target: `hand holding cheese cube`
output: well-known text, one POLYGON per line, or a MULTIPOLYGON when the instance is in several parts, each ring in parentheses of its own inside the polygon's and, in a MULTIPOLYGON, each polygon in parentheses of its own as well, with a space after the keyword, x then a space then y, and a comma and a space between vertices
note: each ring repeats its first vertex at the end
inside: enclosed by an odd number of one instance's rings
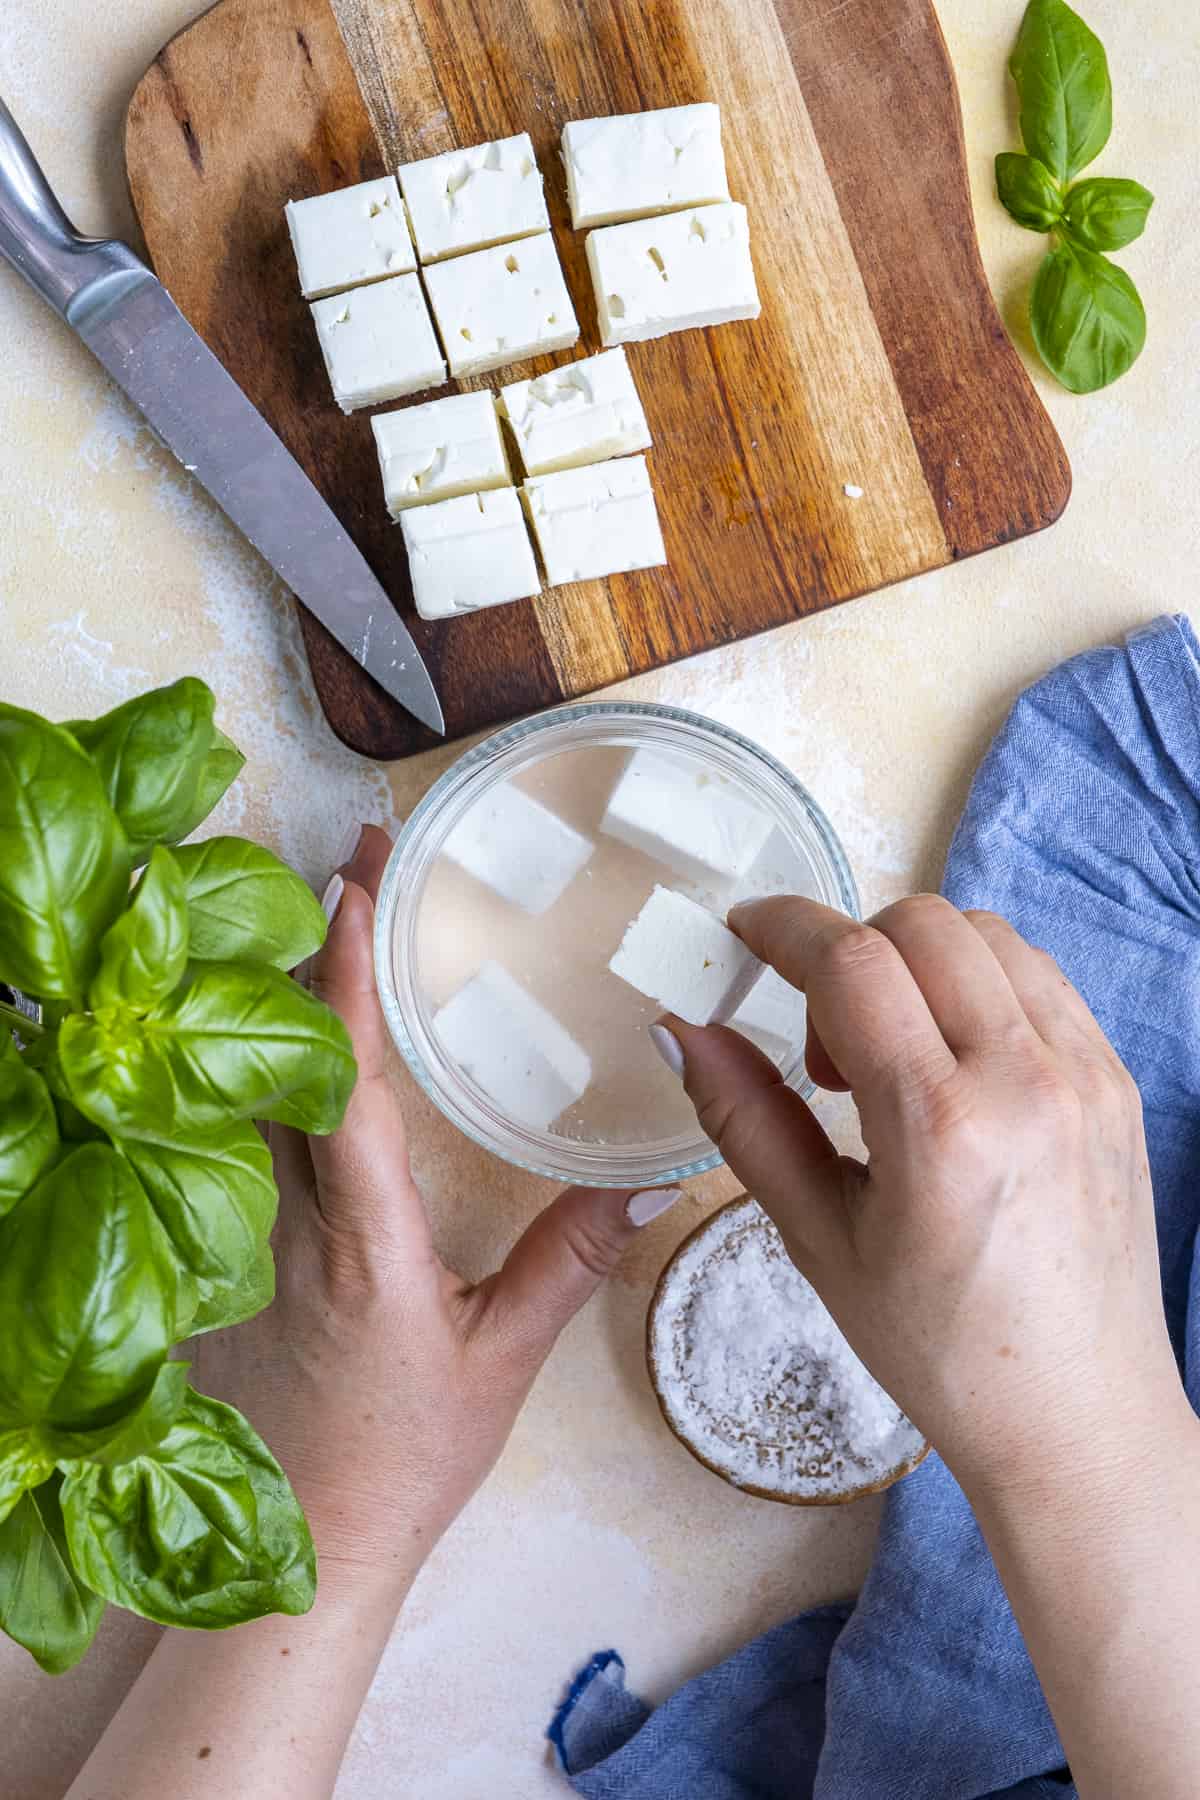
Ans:
POLYGON ((725 1022, 737 1011, 763 972, 765 967, 718 918, 684 895, 658 885, 625 933, 620 947, 608 965, 611 972, 683 1020, 696 1025, 725 1022))

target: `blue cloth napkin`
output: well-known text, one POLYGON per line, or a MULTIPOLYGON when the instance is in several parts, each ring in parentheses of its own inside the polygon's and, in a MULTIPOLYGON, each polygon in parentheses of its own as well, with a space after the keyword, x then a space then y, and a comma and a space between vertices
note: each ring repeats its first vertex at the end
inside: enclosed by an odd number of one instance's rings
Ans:
MULTIPOLYGON (((941 1459, 934 1456, 889 1492, 875 1561, 856 1607, 813 1611, 770 1631, 651 1711, 624 1687, 624 1663, 612 1650, 597 1656, 577 1677, 549 1729, 563 1769, 578 1793, 597 1800, 986 1800, 1015 1796, 1074 1797, 1054 1726, 1003 1591, 966 1499, 941 1459)), ((1083 994, 1141 1087, 1152 1168, 1167 1318, 1193 1406, 1200 1402, 1200 1278, 1196 1255, 1200 1173, 1200 647, 1185 618, 1162 618, 1120 646, 1091 650, 1054 671, 1022 695, 976 777, 948 858, 944 892, 957 906, 996 910, 1053 955, 1083 994)))

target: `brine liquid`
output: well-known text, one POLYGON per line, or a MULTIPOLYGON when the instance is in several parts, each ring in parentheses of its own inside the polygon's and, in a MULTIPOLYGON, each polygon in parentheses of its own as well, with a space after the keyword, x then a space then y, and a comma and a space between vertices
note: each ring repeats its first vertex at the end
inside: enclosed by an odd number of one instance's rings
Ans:
MULTIPOLYGON (((554 754, 510 779, 596 844, 590 860, 549 910, 533 918, 441 855, 429 871, 416 932, 417 980, 431 1013, 441 1006, 489 960, 500 963, 554 1017, 590 1057, 593 1077, 585 1094, 555 1121, 551 1131, 562 1138, 604 1144, 648 1143, 695 1133, 695 1117, 681 1085, 656 1054, 646 1030, 663 1008, 611 973, 607 966, 628 926, 658 884, 677 889, 722 917, 736 899, 774 892, 817 893, 812 867, 780 833, 773 833, 747 878, 702 885, 681 876, 670 866, 599 831, 608 800, 632 752, 624 747, 591 747, 554 754)), ((702 759, 692 758, 699 772, 711 770, 702 759)), ((670 757, 683 760, 687 753, 672 747, 670 757)), ((727 777, 709 772, 706 778, 718 783, 727 777)))

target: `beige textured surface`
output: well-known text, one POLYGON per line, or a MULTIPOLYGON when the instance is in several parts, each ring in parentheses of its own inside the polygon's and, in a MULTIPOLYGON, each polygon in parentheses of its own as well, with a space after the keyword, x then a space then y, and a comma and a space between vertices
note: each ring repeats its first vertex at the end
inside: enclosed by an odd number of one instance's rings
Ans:
MULTIPOLYGON (((810 783, 839 829, 869 905, 934 882, 971 770, 1018 688, 1063 656, 1168 609, 1200 611, 1195 592, 1195 523, 1200 514, 1199 239, 1193 224, 1199 18, 1192 0, 1088 0, 1087 14, 1107 42, 1116 78, 1116 133, 1098 171, 1134 175, 1159 195, 1147 238, 1121 256, 1142 287, 1150 317, 1149 347, 1133 376, 1109 393, 1081 401, 1044 386, 1075 469, 1075 496, 1061 525, 1038 539, 637 683, 629 691, 697 708, 755 735, 810 783), (885 633, 889 612, 907 609, 904 640, 885 633)), ((457 1800, 536 1800, 562 1792, 538 1741, 563 1675, 600 1645, 621 1645, 635 1685, 654 1697, 795 1607, 852 1590, 866 1561, 875 1508, 805 1515, 733 1495, 696 1466, 660 1426, 640 1358, 643 1311, 658 1266, 703 1209, 732 1184, 708 1182, 675 1217, 651 1226, 632 1266, 565 1339, 494 1478, 422 1577, 361 1722, 340 1788, 341 1800, 417 1795, 457 1800)), ((262 836, 322 883, 347 816, 400 819, 451 753, 383 772, 338 747, 315 710, 290 610, 260 564, 150 437, 84 352, 6 268, 0 268, 0 688, 5 698, 66 715, 98 710, 156 679, 201 672, 219 692, 221 722, 250 753, 250 770, 221 822, 262 836)), ((118 134, 129 89, 166 37, 202 9, 183 0, 129 0, 116 12, 67 0, 11 0, 0 18, 0 86, 82 228, 130 232, 118 134)), ((23 1800, 59 1794, 153 1633, 116 1620, 83 1670, 54 1685, 0 1644, 0 1787, 23 1800)), ((1040 245, 1008 223, 991 196, 990 155, 1015 142, 1002 64, 1021 6, 942 0, 941 14, 959 75, 985 262, 1006 312, 1024 289, 1040 245)), ((446 1247, 481 1269, 545 1197, 539 1185, 488 1162, 409 1096, 419 1166, 446 1247)))

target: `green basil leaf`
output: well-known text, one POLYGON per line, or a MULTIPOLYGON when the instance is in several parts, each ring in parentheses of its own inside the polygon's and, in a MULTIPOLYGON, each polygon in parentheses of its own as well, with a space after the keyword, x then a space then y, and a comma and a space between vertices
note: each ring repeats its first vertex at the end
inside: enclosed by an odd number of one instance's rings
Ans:
POLYGON ((1108 140, 1112 126, 1112 93, 1106 55, 1102 43, 1064 0, 1029 0, 1009 66, 1020 97, 1020 129, 1027 152, 1042 162, 1059 183, 1067 182, 1096 158, 1108 140))
POLYGON ((218 1127, 193 1143, 173 1143, 125 1138, 118 1144, 131 1163, 182 1264, 203 1284, 236 1283, 251 1269, 271 1233, 278 1203, 270 1150, 259 1132, 246 1120, 218 1127))
POLYGON ((25 1493, 0 1528, 0 1629, 27 1650, 46 1674, 62 1674, 79 1662, 91 1644, 106 1603, 80 1581, 70 1560, 61 1509, 58 1476, 35 1489, 25 1493))
POLYGON ((321 1135, 337 1128, 354 1084, 356 1068, 348 1034, 337 1015, 284 974, 271 968, 216 963, 195 965, 189 979, 141 1021, 112 1013, 70 1016, 60 1030, 60 1061, 76 1105, 114 1137, 137 1137, 172 1142, 194 1141, 220 1125, 239 1118, 267 1118, 321 1135))
POLYGON ((306 883, 270 851, 237 837, 217 837, 172 851, 183 877, 190 924, 191 955, 194 960, 262 963, 287 970, 313 954, 323 944, 327 928, 323 909, 306 883))
POLYGON ((137 697, 92 722, 71 721, 69 729, 98 767, 111 804, 122 823, 136 863, 142 861, 156 842, 173 842, 195 826, 198 790, 214 740, 213 693, 201 680, 189 677, 137 697))
POLYGON ((80 1459, 107 1464, 119 1463, 153 1451, 179 1416, 188 1392, 187 1378, 190 1366, 187 1362, 171 1360, 161 1365, 149 1392, 139 1405, 122 1420, 115 1433, 111 1427, 93 1431, 71 1432, 56 1430, 51 1437, 57 1466, 65 1467, 80 1459))
POLYGON ((0 1432, 24 1428, 34 1433, 33 1445, 54 1452, 57 1431, 118 1434, 125 1417, 147 1398, 173 1339, 180 1306, 180 1276, 171 1248, 128 1162, 108 1145, 83 1144, 54 1166, 0 1225, 0 1432))
POLYGON ((1059 189, 1045 166, 1034 157, 1007 152, 995 157, 995 171, 998 197, 1015 220, 1027 229, 1046 233, 1057 224, 1062 212, 1062 199, 1059 189))
POLYGON ((44 1483, 53 1473, 55 1458, 50 1451, 36 1443, 33 1432, 25 1425, 0 1430, 0 1522, 8 1517, 25 1492, 44 1483))
POLYGON ((68 733, 33 714, 0 703, 0 977, 30 996, 82 1002, 99 939, 126 899, 131 864, 128 847, 94 767, 68 733))
POLYGON ((1031 324, 1036 347, 1050 371, 1073 393, 1086 393, 1105 387, 1127 372, 1142 351, 1146 333, 1146 316, 1136 286, 1125 272, 1102 256, 1064 241, 1045 258, 1036 278, 1031 299, 1031 324))
POLYGON ((1107 251, 1124 247, 1142 234, 1155 197, 1137 181, 1120 178, 1091 178, 1076 185, 1068 194, 1064 211, 1064 227, 1078 243, 1093 251, 1107 251))
POLYGON ((193 1337, 215 1329, 226 1329, 256 1316, 274 1301, 276 1289, 276 1265, 270 1241, 259 1247, 252 1262, 235 1281, 200 1279, 198 1304, 187 1335, 193 1337))
POLYGON ((305 1519, 282 1471, 263 1442, 236 1410, 192 1392, 178 1421, 152 1454, 106 1469, 93 1464, 71 1466, 61 1495, 73 1565, 90 1587, 112 1601, 160 1624, 216 1630, 272 1612, 301 1613, 309 1609, 315 1594, 315 1556, 305 1519))
POLYGON ((59 1148, 59 1134, 52 1096, 42 1076, 26 1064, 16 1052, 0 1056, 0 1217, 10 1211, 37 1180, 59 1148))
POLYGON ((175 841, 187 837, 207 818, 244 767, 246 758, 225 734, 214 727, 212 744, 202 766, 193 806, 184 826, 178 833, 175 841))
POLYGON ((188 916, 182 878, 169 850, 155 846, 128 907, 110 927, 100 944, 100 966, 90 985, 88 1000, 93 1010, 116 1004, 143 1013, 172 991, 182 977, 188 960, 188 916))

